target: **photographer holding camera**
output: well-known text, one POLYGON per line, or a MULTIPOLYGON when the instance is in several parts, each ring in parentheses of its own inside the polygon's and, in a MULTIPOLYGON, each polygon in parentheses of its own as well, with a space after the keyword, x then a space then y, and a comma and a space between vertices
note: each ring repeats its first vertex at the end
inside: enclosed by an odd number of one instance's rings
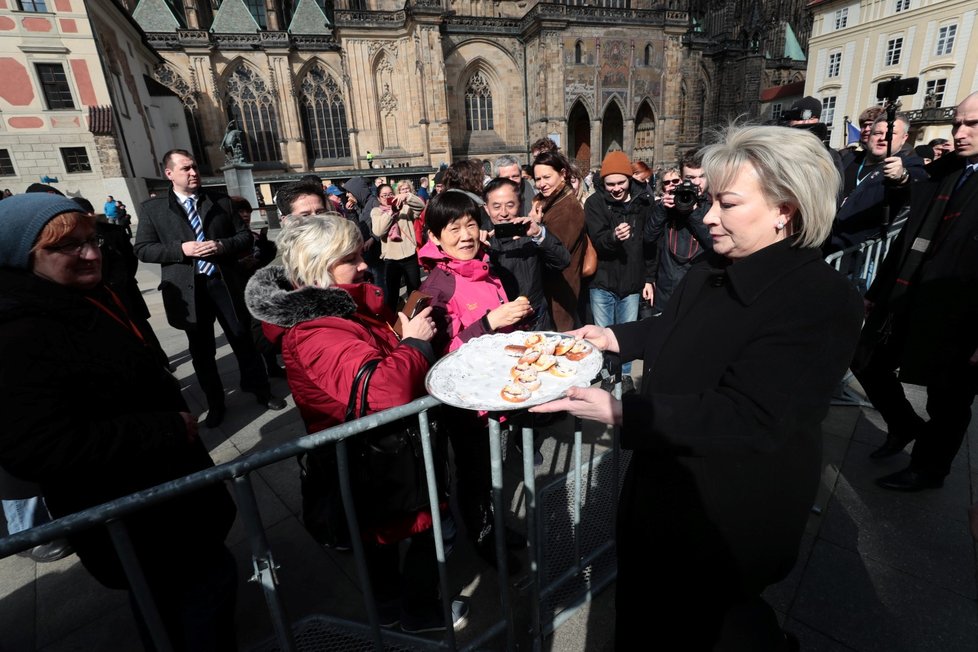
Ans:
POLYGON ((654 289, 652 305, 654 315, 661 313, 673 292, 691 266, 713 252, 712 239, 702 219, 713 205, 706 192, 706 182, 702 167, 700 149, 695 148, 686 152, 680 162, 681 184, 665 186, 661 202, 655 204, 645 231, 645 243, 655 245, 657 254, 653 267, 654 289))

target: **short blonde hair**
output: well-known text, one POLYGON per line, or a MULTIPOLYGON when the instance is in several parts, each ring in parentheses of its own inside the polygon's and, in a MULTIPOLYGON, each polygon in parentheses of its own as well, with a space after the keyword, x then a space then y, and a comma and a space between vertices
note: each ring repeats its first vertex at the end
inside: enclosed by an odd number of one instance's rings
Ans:
POLYGON ((362 246, 362 236, 354 223, 337 213, 324 214, 292 218, 286 223, 278 237, 277 243, 285 271, 291 282, 298 287, 308 286, 327 287, 334 284, 331 271, 337 262, 362 246))
POLYGON ((409 192, 414 193, 414 186, 412 181, 405 179, 397 182, 396 187, 397 193, 400 193, 402 186, 406 186, 409 192))
POLYGON ((776 126, 732 126, 720 135, 719 142, 708 146, 702 151, 704 172, 710 192, 715 195, 730 186, 744 164, 750 164, 758 176, 762 192, 772 205, 788 205, 798 209, 793 219, 797 246, 808 248, 819 248, 829 236, 836 211, 837 196, 841 183, 840 174, 823 143, 808 130, 776 126))

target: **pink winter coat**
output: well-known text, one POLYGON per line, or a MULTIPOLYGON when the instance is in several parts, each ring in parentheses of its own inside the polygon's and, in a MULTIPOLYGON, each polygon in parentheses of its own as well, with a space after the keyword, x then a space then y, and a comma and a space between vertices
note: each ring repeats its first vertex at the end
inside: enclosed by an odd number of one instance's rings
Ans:
MULTIPOLYGON (((486 317, 490 311, 509 301, 500 280, 490 273, 488 256, 481 252, 474 260, 460 261, 445 254, 433 241, 428 241, 418 253, 422 265, 430 272, 420 289, 432 296, 433 316, 439 331, 433 343, 436 353, 442 354, 453 351, 470 339, 493 332, 486 317)), ((507 327, 499 330, 508 331, 513 327, 507 327)))

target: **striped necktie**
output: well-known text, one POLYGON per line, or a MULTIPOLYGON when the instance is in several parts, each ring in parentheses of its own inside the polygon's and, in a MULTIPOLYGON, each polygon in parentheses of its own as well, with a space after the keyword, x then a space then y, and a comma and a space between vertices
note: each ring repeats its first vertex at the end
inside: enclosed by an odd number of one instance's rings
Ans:
MULTIPOLYGON (((201 219, 195 205, 195 201, 193 197, 189 197, 184 201, 184 206, 198 242, 205 242, 205 237, 203 232, 201 219)), ((215 271, 215 265, 203 259, 197 259, 195 262, 197 273, 212 276, 215 271)))

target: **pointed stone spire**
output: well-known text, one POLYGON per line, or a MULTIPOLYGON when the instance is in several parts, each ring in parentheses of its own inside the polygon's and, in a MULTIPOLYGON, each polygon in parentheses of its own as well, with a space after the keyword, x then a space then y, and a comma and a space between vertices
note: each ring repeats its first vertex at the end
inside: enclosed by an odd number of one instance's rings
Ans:
POLYGON ((234 34, 253 34, 261 29, 249 10, 242 0, 224 0, 215 14, 211 29, 213 33, 234 34))
POLYGON ((330 24, 328 19, 319 4, 313 0, 298 0, 288 31, 294 34, 331 34, 330 24))
POLYGON ((182 27, 181 23, 164 0, 140 0, 132 14, 133 20, 146 32, 173 32, 182 27))

